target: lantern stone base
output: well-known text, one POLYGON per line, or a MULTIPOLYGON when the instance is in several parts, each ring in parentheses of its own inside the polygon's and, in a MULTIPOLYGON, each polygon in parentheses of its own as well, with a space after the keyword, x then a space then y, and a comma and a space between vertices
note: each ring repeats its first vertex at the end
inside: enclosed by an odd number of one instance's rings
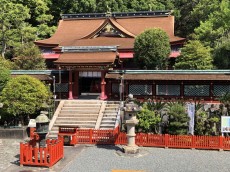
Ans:
POLYGON ((123 149, 124 153, 129 154, 135 154, 139 153, 139 147, 137 146, 124 146, 123 149))

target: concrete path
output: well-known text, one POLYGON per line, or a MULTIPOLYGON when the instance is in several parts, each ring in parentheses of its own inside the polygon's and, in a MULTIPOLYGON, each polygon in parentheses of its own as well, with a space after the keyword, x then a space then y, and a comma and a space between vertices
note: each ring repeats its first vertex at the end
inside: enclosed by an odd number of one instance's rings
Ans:
POLYGON ((230 172, 230 151, 203 150, 179 149, 150 148, 145 147, 141 147, 141 151, 145 153, 140 156, 132 157, 128 156, 124 156, 119 153, 121 149, 120 147, 108 146, 94 146, 86 149, 77 156, 73 162, 64 168, 63 172, 106 172, 123 171, 127 171, 160 172, 230 172))

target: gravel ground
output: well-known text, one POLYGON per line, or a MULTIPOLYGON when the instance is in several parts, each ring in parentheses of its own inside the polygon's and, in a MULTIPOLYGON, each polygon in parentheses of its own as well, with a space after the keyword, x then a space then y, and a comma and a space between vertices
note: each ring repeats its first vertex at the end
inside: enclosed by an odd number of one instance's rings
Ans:
POLYGON ((230 172, 230 151, 203 150, 179 149, 150 148, 144 147, 140 148, 142 156, 136 157, 125 156, 120 152, 121 148, 114 146, 106 146, 98 147, 94 146, 92 147, 88 147, 77 156, 75 158, 68 166, 63 169, 63 172, 110 172, 113 170, 142 170, 146 172, 211 172, 230 172))

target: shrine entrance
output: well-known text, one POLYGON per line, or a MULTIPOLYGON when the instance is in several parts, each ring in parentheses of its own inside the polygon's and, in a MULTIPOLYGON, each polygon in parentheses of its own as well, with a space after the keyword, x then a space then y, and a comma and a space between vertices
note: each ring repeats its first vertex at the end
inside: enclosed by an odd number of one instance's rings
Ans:
POLYGON ((100 95, 101 91, 101 72, 95 72, 85 71, 83 72, 79 72, 79 95, 100 95))

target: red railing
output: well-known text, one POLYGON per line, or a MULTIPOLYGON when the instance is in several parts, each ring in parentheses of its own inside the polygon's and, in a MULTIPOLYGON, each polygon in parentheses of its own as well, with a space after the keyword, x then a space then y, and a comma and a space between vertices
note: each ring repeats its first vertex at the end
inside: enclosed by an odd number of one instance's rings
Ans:
MULTIPOLYGON (((161 147, 180 148, 184 148, 205 149, 217 149, 222 150, 220 149, 226 150, 230 150, 230 137, 214 136, 203 136, 183 135, 167 135, 169 134, 162 135, 143 133, 137 133, 136 135, 136 139, 135 141, 138 146, 142 146, 161 147)), ((114 143, 119 144, 127 144, 127 137, 125 133, 120 133, 117 138, 116 142, 114 143)))
POLYGON ((20 143, 20 165, 24 165, 41 166, 51 167, 52 166, 64 156, 63 145, 63 141, 61 140, 46 140, 47 147, 38 147, 35 145, 33 139, 32 141, 25 143, 20 143))
POLYGON ((59 135, 58 133, 59 138, 63 138, 65 144, 65 138, 66 136, 69 137, 70 141, 67 141, 71 144, 69 145, 82 144, 115 144, 115 141, 117 136, 119 132, 119 127, 118 127, 114 129, 103 130, 89 129, 83 129, 67 127, 60 127, 59 130, 59 135))
MULTIPOLYGON (((217 149, 230 150, 230 137, 214 136, 205 136, 183 135, 175 135, 163 134, 165 135, 146 133, 138 133, 137 132, 135 141, 138 146, 159 147, 163 147, 168 148, 166 147, 175 148, 183 148, 206 149, 217 149)), ((75 141, 76 144, 114 144, 114 145, 118 144, 123 145, 127 144, 127 138, 126 133, 120 132, 119 131, 119 127, 115 128, 117 129, 111 130, 105 130, 85 129, 81 129, 77 128, 72 134, 75 135, 71 138, 75 141)), ((69 135, 67 130, 65 134, 69 135)), ((64 135, 64 133, 60 134, 64 135)))

